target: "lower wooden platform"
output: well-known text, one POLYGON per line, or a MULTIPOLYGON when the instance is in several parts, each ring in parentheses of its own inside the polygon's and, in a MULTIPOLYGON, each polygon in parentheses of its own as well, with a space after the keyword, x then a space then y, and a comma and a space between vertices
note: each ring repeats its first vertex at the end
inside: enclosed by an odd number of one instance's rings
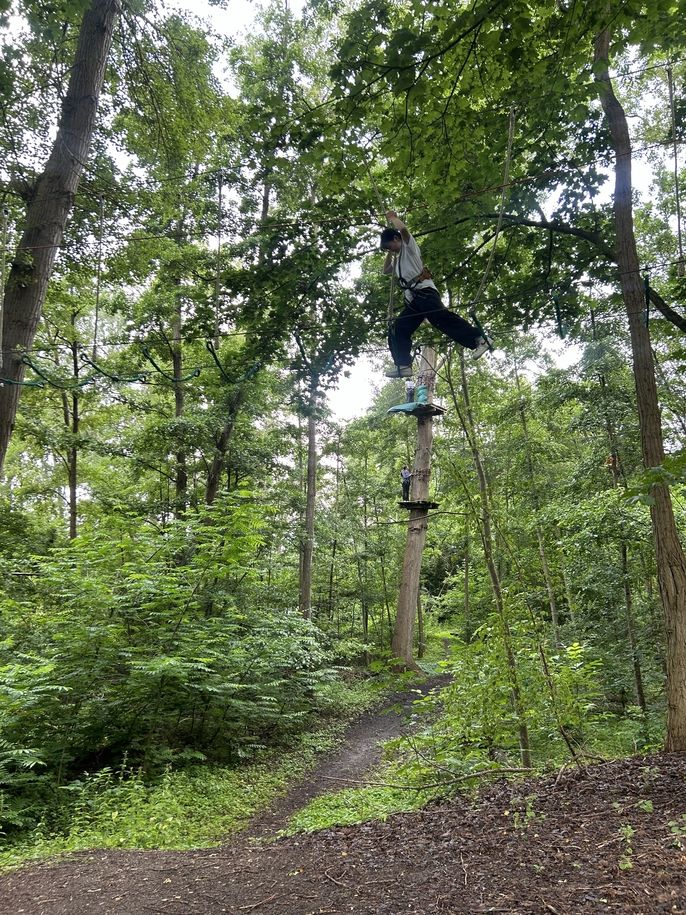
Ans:
POLYGON ((409 510, 417 508, 424 509, 435 509, 439 507, 439 503, 428 501, 402 501, 398 502, 398 506, 409 510))

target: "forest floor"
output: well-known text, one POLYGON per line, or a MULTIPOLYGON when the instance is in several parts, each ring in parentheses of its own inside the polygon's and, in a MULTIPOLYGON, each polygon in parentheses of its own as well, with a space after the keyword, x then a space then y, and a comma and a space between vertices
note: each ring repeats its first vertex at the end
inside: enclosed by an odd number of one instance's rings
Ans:
POLYGON ((357 782, 379 761, 379 744, 400 733, 405 724, 397 702, 409 708, 416 692, 397 697, 383 709, 364 714, 348 731, 344 744, 270 809, 222 847, 182 852, 144 851, 88 851, 26 867, 0 878, 0 911, 9 915, 246 915, 400 915, 475 915, 480 912, 524 915, 569 915, 597 913, 686 913, 686 754, 662 754, 603 763, 547 777, 488 786, 473 800, 462 796, 429 805, 421 811, 392 815, 385 821, 331 829, 270 841, 294 813, 315 796, 336 790, 349 780, 357 782))

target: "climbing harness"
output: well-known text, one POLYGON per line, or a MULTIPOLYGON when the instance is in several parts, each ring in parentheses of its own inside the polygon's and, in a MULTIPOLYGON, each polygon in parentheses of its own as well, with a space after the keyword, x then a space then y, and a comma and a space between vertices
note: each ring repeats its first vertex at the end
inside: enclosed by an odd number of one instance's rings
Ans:
POLYGON ((401 269, 402 253, 404 249, 401 248, 397 260, 397 269, 398 283, 403 290, 413 290, 417 287, 419 283, 433 278, 433 275, 429 269, 424 264, 421 272, 413 280, 406 280, 402 275, 401 269))

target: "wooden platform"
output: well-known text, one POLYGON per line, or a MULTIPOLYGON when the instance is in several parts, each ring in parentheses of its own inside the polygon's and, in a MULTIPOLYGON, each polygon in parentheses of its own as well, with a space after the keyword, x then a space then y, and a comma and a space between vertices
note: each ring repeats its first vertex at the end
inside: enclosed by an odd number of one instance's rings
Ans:
POLYGON ((400 404, 387 410, 387 413, 391 413, 408 415, 419 417, 439 416, 444 415, 446 411, 444 408, 432 403, 425 404, 413 402, 414 403, 400 404))
POLYGON ((429 510, 430 509, 435 509, 439 507, 439 503, 431 501, 398 501, 398 506, 409 510, 417 508, 429 510))

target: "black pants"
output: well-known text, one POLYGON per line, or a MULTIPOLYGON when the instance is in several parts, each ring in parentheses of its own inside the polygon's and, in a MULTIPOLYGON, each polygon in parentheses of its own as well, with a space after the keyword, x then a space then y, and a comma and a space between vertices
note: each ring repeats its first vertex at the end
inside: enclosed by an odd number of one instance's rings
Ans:
POLYGON ((475 349, 477 340, 481 335, 478 329, 456 314, 448 310, 443 304, 437 291, 430 287, 414 292, 412 302, 406 302, 404 308, 390 326, 388 338, 389 347, 394 363, 399 366, 407 366, 411 364, 411 356, 412 336, 424 319, 428 321, 454 341, 469 349, 475 349))
POLYGON ((402 483, 403 501, 409 501, 410 492, 410 488, 411 480, 402 480, 402 483))

